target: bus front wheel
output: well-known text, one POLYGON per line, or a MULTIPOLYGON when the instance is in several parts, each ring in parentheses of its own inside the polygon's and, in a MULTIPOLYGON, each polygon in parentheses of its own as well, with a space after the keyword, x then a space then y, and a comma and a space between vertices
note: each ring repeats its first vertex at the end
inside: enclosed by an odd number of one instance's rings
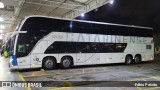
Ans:
POLYGON ((61 60, 60 67, 64 69, 66 69, 71 68, 73 61, 72 63, 72 58, 70 57, 63 57, 61 60))
POLYGON ((125 64, 130 65, 128 64, 132 64, 132 60, 133 62, 132 57, 131 55, 127 55, 125 58, 125 64))
POLYGON ((52 57, 45 57, 43 60, 42 65, 43 69, 50 70, 55 68, 56 66, 56 60, 52 57))

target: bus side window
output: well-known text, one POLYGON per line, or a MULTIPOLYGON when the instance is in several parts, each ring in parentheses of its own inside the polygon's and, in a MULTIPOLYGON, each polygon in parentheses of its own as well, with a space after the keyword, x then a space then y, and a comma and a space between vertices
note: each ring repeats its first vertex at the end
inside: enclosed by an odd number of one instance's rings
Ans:
POLYGON ((123 52, 125 50, 126 46, 125 44, 116 44, 115 49, 116 52, 123 52))
POLYGON ((25 53, 25 45, 24 44, 20 44, 19 46, 18 44, 18 52, 25 53))
POLYGON ((109 52, 114 52, 115 51, 115 47, 114 44, 106 43, 104 44, 103 45, 102 49, 104 53, 109 52))
POLYGON ((150 45, 146 45, 146 49, 152 49, 152 46, 150 45))

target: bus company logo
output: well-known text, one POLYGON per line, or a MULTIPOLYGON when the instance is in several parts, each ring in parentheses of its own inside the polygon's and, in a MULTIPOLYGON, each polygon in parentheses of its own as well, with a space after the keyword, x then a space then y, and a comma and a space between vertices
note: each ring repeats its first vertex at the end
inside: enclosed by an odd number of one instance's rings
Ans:
POLYGON ((12 87, 12 86, 11 82, 2 82, 2 87, 12 87))

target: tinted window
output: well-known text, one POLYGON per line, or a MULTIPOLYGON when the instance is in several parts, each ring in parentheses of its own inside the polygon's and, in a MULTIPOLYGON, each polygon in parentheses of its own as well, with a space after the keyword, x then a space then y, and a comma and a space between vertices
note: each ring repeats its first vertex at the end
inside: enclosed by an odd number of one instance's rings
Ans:
POLYGON ((138 28, 130 27, 119 26, 107 25, 107 33, 110 35, 118 35, 127 36, 131 36, 146 37, 153 37, 153 33, 151 29, 138 28))
POLYGON ((150 45, 146 45, 146 49, 152 49, 152 46, 150 45))
POLYGON ((64 53, 103 53, 122 52, 124 51, 127 45, 126 43, 117 43, 119 44, 113 43, 102 43, 86 42, 59 42, 57 41, 55 42, 46 49, 45 54, 64 53))
POLYGON ((73 21, 72 23, 71 21, 70 27, 70 31, 76 33, 91 33, 92 32, 91 28, 91 24, 90 23, 86 23, 78 22, 73 21))

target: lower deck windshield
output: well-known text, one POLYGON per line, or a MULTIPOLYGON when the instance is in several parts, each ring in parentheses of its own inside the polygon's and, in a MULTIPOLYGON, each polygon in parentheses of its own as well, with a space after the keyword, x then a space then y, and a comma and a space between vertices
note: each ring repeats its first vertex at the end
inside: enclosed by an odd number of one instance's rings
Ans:
POLYGON ((15 39, 16 36, 13 36, 7 41, 5 49, 8 51, 9 56, 12 56, 13 54, 14 49, 15 39))

